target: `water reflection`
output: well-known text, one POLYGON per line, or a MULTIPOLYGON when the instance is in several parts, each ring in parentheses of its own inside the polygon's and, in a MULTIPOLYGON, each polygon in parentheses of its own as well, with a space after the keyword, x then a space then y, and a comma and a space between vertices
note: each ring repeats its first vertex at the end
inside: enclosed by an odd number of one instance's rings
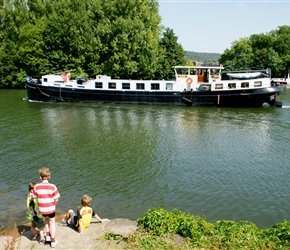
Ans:
MULTIPOLYGON (((135 219, 152 207, 163 206, 167 209, 177 208, 190 213, 204 216, 211 221, 222 219, 251 220, 259 226, 271 226, 287 217, 289 204, 287 197, 289 186, 288 180, 287 155, 290 141, 288 109, 263 108, 257 109, 235 109, 170 107, 142 105, 126 105, 88 104, 9 102, 12 96, 7 95, 7 103, 3 98, 2 108, 10 109, 0 121, 0 126, 3 132, 0 136, 2 143, 0 150, 2 173, 0 177, 1 196, 0 200, 3 205, 12 197, 21 204, 25 204, 28 181, 38 180, 37 169, 43 166, 49 166, 52 171, 52 180, 58 187, 62 196, 57 208, 61 211, 66 211, 68 207, 76 207, 82 194, 87 193, 94 198, 92 204, 101 215, 111 218, 122 217, 135 219), (8 126, 11 120, 13 124, 8 126)), ((5 206, 0 209, 2 216, 6 219, 5 206)))

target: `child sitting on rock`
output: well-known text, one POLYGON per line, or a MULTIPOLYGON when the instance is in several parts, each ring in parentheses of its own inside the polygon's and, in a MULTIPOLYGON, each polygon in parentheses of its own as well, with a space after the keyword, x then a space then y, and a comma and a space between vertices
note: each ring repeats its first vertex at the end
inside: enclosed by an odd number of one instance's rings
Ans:
POLYGON ((67 226, 71 225, 77 229, 78 229, 80 235, 82 235, 84 229, 88 227, 90 225, 92 218, 96 218, 101 223, 108 220, 109 219, 101 219, 94 211, 90 206, 90 205, 92 198, 87 195, 83 195, 82 199, 81 200, 82 207, 78 207, 77 210, 77 214, 71 209, 65 214, 64 219, 57 225, 62 226, 67 226))

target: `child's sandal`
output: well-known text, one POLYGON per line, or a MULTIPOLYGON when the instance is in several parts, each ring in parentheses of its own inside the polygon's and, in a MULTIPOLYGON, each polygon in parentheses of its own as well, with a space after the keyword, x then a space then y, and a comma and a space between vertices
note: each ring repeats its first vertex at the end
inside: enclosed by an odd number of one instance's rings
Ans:
POLYGON ((44 244, 45 243, 45 239, 40 239, 39 244, 44 244))

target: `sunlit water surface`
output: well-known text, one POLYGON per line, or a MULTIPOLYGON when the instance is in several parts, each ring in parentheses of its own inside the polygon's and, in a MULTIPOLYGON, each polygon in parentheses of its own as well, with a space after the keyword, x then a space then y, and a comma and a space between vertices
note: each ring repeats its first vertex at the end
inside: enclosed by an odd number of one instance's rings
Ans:
POLYGON ((285 88, 283 93, 280 97, 284 104, 283 108, 264 107, 260 108, 209 108, 103 104, 63 103, 42 103, 23 101, 26 94, 25 90, 0 90, 0 107, 1 111, 0 124, 0 170, 0 222, 2 227, 11 226, 15 221, 19 223, 25 221, 25 206, 29 181, 39 181, 38 169, 45 166, 52 170, 51 182, 57 186, 61 195, 57 210, 63 212, 78 205, 83 193, 93 197, 92 205, 101 217, 114 218, 124 217, 135 220, 151 208, 161 206, 169 210, 176 208, 188 213, 202 216, 212 222, 222 219, 245 220, 250 221, 262 228, 269 227, 290 217, 289 177, 290 121, 290 89, 285 88))

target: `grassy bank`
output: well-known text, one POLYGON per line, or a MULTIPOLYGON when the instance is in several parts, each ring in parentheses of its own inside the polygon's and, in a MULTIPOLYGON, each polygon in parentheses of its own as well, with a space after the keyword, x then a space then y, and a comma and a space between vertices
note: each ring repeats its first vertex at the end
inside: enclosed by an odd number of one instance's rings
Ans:
MULTIPOLYGON (((215 223, 211 223, 199 216, 193 216, 182 212, 178 210, 174 210, 169 212, 162 208, 152 208, 138 219, 140 226, 139 232, 127 238, 121 238, 125 242, 128 249, 213 249, 290 249, 290 222, 286 221, 277 224, 270 228, 260 229, 253 223, 246 221, 240 221, 222 220, 215 223)), ((108 238, 119 237, 111 235, 107 235, 108 238)))

